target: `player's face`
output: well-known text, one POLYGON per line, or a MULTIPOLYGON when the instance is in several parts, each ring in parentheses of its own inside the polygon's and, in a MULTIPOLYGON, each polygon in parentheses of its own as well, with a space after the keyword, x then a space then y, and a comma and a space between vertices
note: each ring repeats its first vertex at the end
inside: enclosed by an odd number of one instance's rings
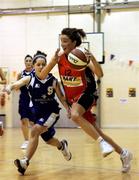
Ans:
POLYGON ((36 61, 35 65, 34 63, 34 68, 37 75, 39 76, 40 73, 46 64, 46 60, 45 62, 44 58, 37 58, 36 61))
POLYGON ((28 68, 32 68, 33 66, 33 60, 29 57, 27 57, 24 62, 25 62, 25 67, 28 68))
POLYGON ((61 35, 60 39, 61 41, 61 46, 64 52, 64 53, 68 55, 75 47, 76 45, 76 41, 71 42, 73 41, 66 35, 61 35))

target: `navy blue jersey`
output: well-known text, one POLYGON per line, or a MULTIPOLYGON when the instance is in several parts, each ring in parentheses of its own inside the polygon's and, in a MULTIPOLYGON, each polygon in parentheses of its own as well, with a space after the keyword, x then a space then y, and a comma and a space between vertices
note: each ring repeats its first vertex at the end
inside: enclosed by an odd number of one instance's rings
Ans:
MULTIPOLYGON (((27 88, 28 87, 24 86, 20 88, 20 95, 19 100, 19 104, 22 104, 22 102, 24 106, 25 106, 29 105, 30 99, 27 88)), ((33 70, 29 72, 25 70, 24 69, 21 73, 21 78, 22 78, 26 76, 30 76, 33 72, 35 70, 33 70)))
POLYGON ((43 117, 41 116, 44 115, 49 112, 59 112, 59 105, 55 98, 55 94, 54 83, 58 83, 56 78, 51 74, 49 73, 45 80, 40 80, 34 73, 31 78, 30 82, 28 86, 28 88, 32 103, 33 103, 33 107, 35 108, 35 112, 38 114, 40 114, 39 117, 43 117))
MULTIPOLYGON (((30 97, 26 86, 24 86, 20 88, 19 104, 18 111, 20 115, 21 119, 21 120, 25 118, 28 118, 30 120, 34 119, 32 118, 29 106, 30 101, 30 97)), ((30 76, 33 72, 35 70, 33 70, 30 72, 29 72, 25 70, 24 69, 21 73, 21 78, 22 78, 26 76, 30 76)))

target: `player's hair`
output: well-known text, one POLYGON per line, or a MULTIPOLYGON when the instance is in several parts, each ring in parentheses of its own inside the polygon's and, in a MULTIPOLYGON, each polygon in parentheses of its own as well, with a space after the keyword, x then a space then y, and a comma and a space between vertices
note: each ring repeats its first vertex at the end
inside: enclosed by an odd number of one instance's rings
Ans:
POLYGON ((64 28, 61 32, 62 35, 66 35, 73 41, 71 42, 76 41, 76 46, 80 46, 82 42, 82 40, 85 36, 86 38, 86 33, 82 30, 84 29, 70 28, 64 28))
POLYGON ((39 49, 36 53, 35 55, 34 53, 33 60, 33 64, 35 64, 37 59, 38 58, 43 58, 45 61, 46 64, 46 60, 47 54, 43 52, 42 53, 39 49))
POLYGON ((28 54, 27 54, 24 59, 26 60, 27 58, 31 58, 32 60, 32 56, 28 54))

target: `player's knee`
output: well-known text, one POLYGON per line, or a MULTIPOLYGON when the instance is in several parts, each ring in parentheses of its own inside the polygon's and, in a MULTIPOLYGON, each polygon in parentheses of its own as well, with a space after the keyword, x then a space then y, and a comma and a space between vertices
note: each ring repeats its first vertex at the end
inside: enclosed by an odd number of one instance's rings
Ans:
POLYGON ((40 132, 37 126, 34 125, 31 130, 31 134, 30 132, 31 136, 32 137, 39 136, 40 134, 40 132))
POLYGON ((28 126, 28 120, 26 119, 22 119, 21 124, 24 126, 28 126))
POLYGON ((78 122, 80 119, 80 114, 77 112, 71 112, 71 118, 75 123, 79 123, 78 122))

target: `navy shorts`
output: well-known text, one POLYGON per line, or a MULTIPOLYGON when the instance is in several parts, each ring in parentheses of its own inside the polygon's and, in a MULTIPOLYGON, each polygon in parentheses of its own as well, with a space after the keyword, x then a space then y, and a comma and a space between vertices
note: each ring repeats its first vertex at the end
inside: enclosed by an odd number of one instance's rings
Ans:
POLYGON ((18 112, 20 115, 21 120, 24 118, 28 118, 31 122, 33 118, 32 114, 31 109, 27 104, 19 104, 19 107, 18 112))
POLYGON ((42 109, 39 107, 40 108, 32 107, 31 110, 32 115, 34 124, 38 124, 42 126, 47 126, 49 128, 53 126, 54 126, 54 125, 57 121, 59 118, 59 113, 61 108, 57 107, 52 108, 54 109, 50 108, 48 110, 48 106, 47 108, 42 108, 42 109))
POLYGON ((88 110, 90 107, 91 109, 91 107, 96 100, 97 100, 98 96, 97 97, 96 92, 92 93, 93 92, 86 90, 88 91, 84 91, 77 101, 77 103, 81 105, 83 107, 84 107, 85 110, 88 110))
POLYGON ((49 130, 41 134, 42 139, 46 142, 52 138, 55 134, 55 130, 54 127, 51 127, 48 129, 49 130))
POLYGON ((22 90, 19 97, 19 101, 18 112, 20 114, 21 120, 24 118, 28 118, 29 120, 32 119, 31 115, 31 111, 29 106, 30 100, 30 98, 28 94, 27 89, 23 89, 25 90, 22 90))
POLYGON ((47 142, 49 140, 55 135, 55 131, 54 126, 57 121, 59 118, 59 116, 60 108, 55 109, 55 111, 51 112, 47 111, 47 109, 41 112, 42 113, 37 113, 36 115, 36 112, 34 108, 32 108, 32 109, 34 116, 34 123, 37 124, 41 125, 42 126, 46 126, 48 127, 48 131, 45 132, 41 134, 42 139, 47 142))

